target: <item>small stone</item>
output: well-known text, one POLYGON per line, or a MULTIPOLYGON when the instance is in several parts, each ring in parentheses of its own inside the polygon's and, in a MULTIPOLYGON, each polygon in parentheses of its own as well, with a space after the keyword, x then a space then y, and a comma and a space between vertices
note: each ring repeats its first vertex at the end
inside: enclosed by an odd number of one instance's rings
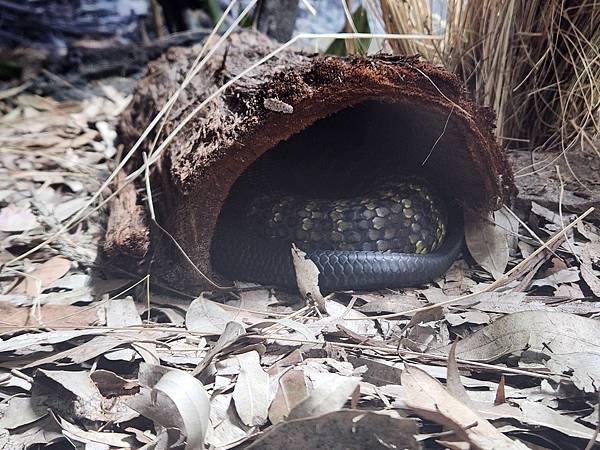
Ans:
POLYGON ((403 215, 407 218, 412 218, 414 214, 414 212, 413 210, 409 208, 405 208, 403 211, 403 215))
POLYGON ((406 208, 411 208, 412 206, 412 201, 409 199, 404 199, 403 198, 402 203, 405 209, 406 208))

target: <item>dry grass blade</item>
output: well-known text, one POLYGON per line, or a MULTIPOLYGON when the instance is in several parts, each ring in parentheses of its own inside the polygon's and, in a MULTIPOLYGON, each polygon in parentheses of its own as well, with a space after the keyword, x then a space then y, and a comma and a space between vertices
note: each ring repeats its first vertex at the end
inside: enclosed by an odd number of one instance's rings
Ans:
POLYGON ((441 42, 397 41, 389 43, 395 52, 408 54, 419 53, 429 60, 438 62, 459 75, 480 103, 491 107, 496 111, 498 119, 497 135, 508 143, 528 143, 532 147, 571 149, 591 147, 598 154, 596 147, 600 131, 600 8, 595 0, 576 2, 564 0, 539 1, 511 0, 488 0, 476 1, 448 0, 446 10, 434 12, 430 1, 400 2, 389 0, 380 0, 382 15, 379 19, 389 33, 434 32, 436 25, 446 25, 441 42), (440 18, 445 11, 445 22, 440 18))

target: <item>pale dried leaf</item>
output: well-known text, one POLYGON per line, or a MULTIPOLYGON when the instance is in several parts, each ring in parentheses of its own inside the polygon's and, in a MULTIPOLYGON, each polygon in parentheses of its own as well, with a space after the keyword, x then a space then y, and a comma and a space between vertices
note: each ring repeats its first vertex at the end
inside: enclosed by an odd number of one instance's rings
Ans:
POLYGON ((142 320, 137 310, 134 300, 130 297, 123 299, 113 299, 107 304, 106 316, 107 326, 111 328, 120 328, 130 326, 142 326, 142 320))
POLYGON ((300 370, 293 369, 286 372, 278 378, 278 389, 269 409, 269 418, 272 424, 276 424, 286 419, 289 415, 290 411, 308 397, 309 393, 304 372, 300 370))
POLYGON ((270 377, 261 367, 258 353, 254 351, 239 355, 234 356, 239 362, 240 372, 233 393, 233 400, 237 411, 243 423, 249 426, 259 426, 264 424, 268 417, 269 407, 272 399, 270 393, 270 377))
POLYGON ((553 354, 551 359, 545 362, 546 366, 554 373, 572 373, 570 379, 579 389, 589 393, 598 392, 600 388, 600 354, 596 353, 591 353, 579 352, 571 354, 553 354))
POLYGON ((472 406, 473 403, 461 381, 455 354, 456 348, 456 342, 451 345, 448 357, 446 387, 449 393, 456 399, 468 406, 472 406))
POLYGON ((223 332, 211 350, 206 355, 201 363, 196 367, 192 373, 195 376, 199 374, 211 363, 213 358, 219 353, 237 341, 242 336, 245 334, 245 330, 243 326, 237 322, 228 322, 223 332))
POLYGON ((3 415, 0 419, 0 428, 8 429, 11 430, 34 422, 48 414, 47 409, 39 399, 33 399, 30 397, 13 397, 8 400, 8 407, 3 411, 3 415))
POLYGON ((12 204, 0 210, 0 231, 9 232, 20 232, 34 229, 39 226, 39 224, 36 218, 31 212, 29 208, 18 206, 12 204))
POLYGON ((594 259, 599 262, 600 254, 600 242, 594 242, 592 243, 586 243, 580 253, 581 265, 581 276, 592 292, 595 296, 600 298, 600 273, 593 268, 594 259))
POLYGON ((208 427, 210 412, 209 398, 202 383, 188 373, 175 369, 168 369, 158 366, 153 366, 145 364, 143 370, 147 373, 140 377, 140 382, 144 383, 146 387, 151 389, 129 400, 130 407, 164 427, 179 429, 186 437, 186 449, 194 449, 199 448, 203 445, 208 427))
MULTIPOLYGON (((600 353, 600 322, 595 320, 564 313, 541 311, 524 311, 503 317, 457 343, 457 356, 462 359, 477 361, 492 361, 513 352, 528 349, 551 355, 555 354, 568 354, 581 352, 588 353, 600 353)), ((450 348, 444 348, 446 353, 450 348)))
POLYGON ((294 245, 293 244, 291 250, 298 288, 299 292, 306 301, 311 302, 315 302, 321 307, 322 307, 324 300, 320 290, 318 282, 319 276, 319 271, 316 265, 307 257, 305 253, 294 245))
MULTIPOLYGON (((540 403, 526 400, 517 400, 522 413, 520 420, 525 423, 537 426, 543 426, 553 430, 559 431, 567 435, 587 440, 591 439, 595 431, 578 423, 571 417, 562 414, 540 403)), ((600 443, 600 435, 596 439, 596 443, 600 443)))
POLYGON ((480 213, 472 212, 466 209, 465 214, 465 238, 467 246, 471 255, 478 264, 486 270, 497 280, 504 272, 508 263, 509 257, 508 235, 507 231, 495 223, 500 215, 500 213, 496 213, 493 218, 488 218, 482 217, 480 213))
MULTIPOLYGON (((212 334, 219 335, 223 333, 228 322, 237 322, 242 324, 242 319, 247 318, 249 314, 224 307, 220 304, 207 299, 202 295, 189 305, 186 315, 186 328, 190 331, 204 333, 208 335, 212 334)), ((260 321, 255 316, 253 322, 260 321)))
POLYGON ((417 368, 407 367, 402 375, 402 391, 404 395, 395 405, 414 412, 418 415, 451 428, 455 431, 460 438, 468 440, 475 448, 488 449, 516 449, 523 450, 528 448, 519 442, 510 439, 501 433, 486 420, 466 405, 456 399, 436 380, 417 368))
POLYGON ((123 433, 111 432, 86 431, 72 424, 59 416, 59 424, 63 430, 63 434, 67 437, 76 441, 82 442, 86 444, 104 444, 113 447, 121 448, 125 449, 132 448, 133 439, 132 436, 123 433))
POLYGON ((533 286, 549 286, 555 288, 557 288, 559 284, 576 282, 580 280, 579 269, 576 267, 570 267, 572 268, 563 269, 553 273, 543 278, 539 279, 535 279, 531 284, 533 286))
POLYGON ((71 266, 71 262, 63 257, 57 256, 51 258, 47 261, 35 267, 35 269, 27 274, 25 279, 11 292, 17 294, 25 293, 31 296, 35 296, 40 295, 41 291, 65 275, 69 270, 71 266))
POLYGON ((288 419, 296 419, 324 414, 341 409, 352 394, 359 384, 361 378, 355 377, 347 377, 331 373, 321 373, 317 379, 313 379, 313 389, 307 398, 292 409, 288 415, 288 419))

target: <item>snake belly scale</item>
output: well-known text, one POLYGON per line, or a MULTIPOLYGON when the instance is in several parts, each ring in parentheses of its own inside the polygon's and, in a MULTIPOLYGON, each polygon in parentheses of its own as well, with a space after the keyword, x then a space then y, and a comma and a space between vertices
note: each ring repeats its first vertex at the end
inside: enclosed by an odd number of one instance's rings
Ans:
POLYGON ((339 290, 367 290, 413 286, 432 281, 446 271, 459 254, 463 240, 461 213, 455 205, 449 206, 425 180, 412 176, 401 176, 384 179, 343 198, 316 198, 282 191, 254 192, 251 184, 239 190, 245 193, 243 197, 226 204, 222 210, 213 240, 212 263, 215 270, 232 279, 293 288, 297 285, 291 253, 292 242, 307 253, 319 270, 319 287, 323 293, 339 290))

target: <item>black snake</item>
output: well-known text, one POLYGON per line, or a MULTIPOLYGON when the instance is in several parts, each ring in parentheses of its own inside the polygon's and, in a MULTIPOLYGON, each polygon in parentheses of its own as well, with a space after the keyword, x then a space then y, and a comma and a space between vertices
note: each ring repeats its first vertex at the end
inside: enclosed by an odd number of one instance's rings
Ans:
MULTIPOLYGON (((231 279, 295 288, 296 280, 291 253, 291 242, 296 243, 319 268, 319 286, 323 293, 339 290, 354 289, 366 290, 412 286, 431 281, 443 274, 457 257, 462 247, 463 235, 460 210, 452 203, 448 205, 425 180, 410 176, 385 178, 374 186, 369 182, 338 198, 315 198, 305 194, 266 189, 256 190, 256 183, 241 181, 222 210, 213 240, 212 263, 216 270, 231 279)), ((245 180, 256 179, 254 174, 245 180)))

